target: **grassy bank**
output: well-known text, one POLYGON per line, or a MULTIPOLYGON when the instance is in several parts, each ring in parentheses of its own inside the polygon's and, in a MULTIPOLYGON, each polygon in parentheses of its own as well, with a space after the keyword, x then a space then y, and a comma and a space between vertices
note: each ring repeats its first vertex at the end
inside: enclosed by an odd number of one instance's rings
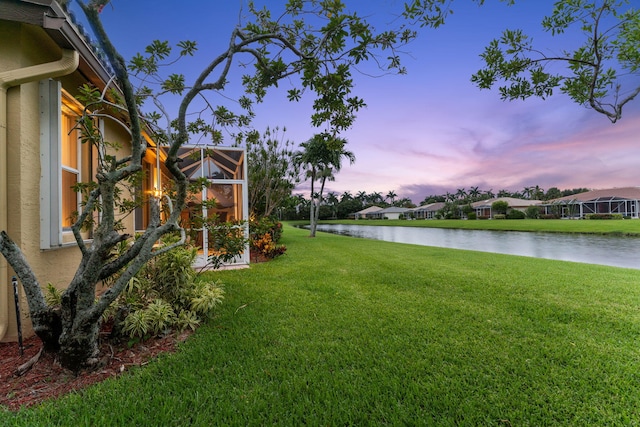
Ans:
POLYGON ((320 233, 316 239, 307 238, 308 231, 286 227, 283 242, 289 247, 287 254, 269 263, 254 265, 249 269, 214 273, 226 283, 227 298, 213 321, 202 327, 176 354, 168 355, 116 380, 106 382, 81 393, 14 414, 0 414, 2 425, 293 425, 533 425, 635 425, 640 421, 640 277, 635 270, 356 239, 320 233))
MULTIPOLYGON (((528 220, 523 220, 349 220, 321 221, 321 223, 333 224, 337 223, 344 224, 386 226, 424 227, 485 230, 524 231, 531 232, 549 232, 572 233, 605 234, 640 237, 640 220, 528 220)), ((308 224, 308 221, 296 221, 291 224, 308 224)))

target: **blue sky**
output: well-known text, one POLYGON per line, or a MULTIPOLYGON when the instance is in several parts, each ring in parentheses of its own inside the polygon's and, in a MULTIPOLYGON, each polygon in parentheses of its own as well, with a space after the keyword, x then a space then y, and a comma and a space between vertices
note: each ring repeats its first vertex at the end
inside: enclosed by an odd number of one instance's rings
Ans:
MULTIPOLYGON (((421 30, 418 39, 405 48, 404 64, 409 74, 374 77, 355 73, 355 93, 365 99, 367 107, 359 112, 355 126, 342 135, 349 141, 348 149, 356 154, 356 163, 351 166, 345 165, 335 181, 328 184, 328 192, 361 191, 386 193, 391 190, 418 203, 427 195, 477 186, 482 190, 519 190, 531 186, 569 188, 602 188, 640 185, 636 177, 640 158, 640 101, 630 104, 620 122, 612 124, 603 116, 576 104, 560 93, 546 100, 501 101, 497 90, 481 91, 470 82, 470 76, 482 66, 479 55, 487 44, 505 28, 522 28, 550 53, 575 44, 571 35, 554 39, 539 31, 541 18, 552 11, 553 0, 519 0, 515 6, 508 6, 496 0, 489 0, 482 8, 469 0, 458 0, 453 3, 454 13, 440 29, 421 30)), ((102 19, 117 48, 128 59, 154 39, 177 41, 187 39, 199 41, 198 55, 176 70, 190 76, 224 48, 232 28, 238 21, 240 0, 208 1, 185 0, 182 10, 173 2, 114 0, 102 11, 102 19)), ((268 127, 287 127, 284 137, 298 143, 308 140, 317 130, 310 125, 310 102, 287 103, 283 91, 275 91, 257 109, 254 127, 261 131, 268 127)), ((401 0, 346 0, 347 8, 362 11, 379 30, 393 21, 394 13, 401 10, 401 0)), ((273 0, 263 3, 276 6, 284 2, 273 0)), ((307 186, 300 185, 299 191, 303 193, 307 186)))

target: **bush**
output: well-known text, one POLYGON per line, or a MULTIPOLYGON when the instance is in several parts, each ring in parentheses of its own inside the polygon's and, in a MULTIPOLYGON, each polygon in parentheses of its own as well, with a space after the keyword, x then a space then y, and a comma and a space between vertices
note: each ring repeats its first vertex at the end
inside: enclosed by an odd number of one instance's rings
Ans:
POLYGON ((593 220, 622 220, 624 215, 620 214, 602 213, 604 214, 588 214, 586 215, 586 219, 593 220))
MULTIPOLYGON (((106 320, 113 320, 112 336, 116 338, 123 335, 138 339, 143 339, 149 336, 168 332, 172 329, 184 330, 188 328, 195 329, 204 318, 211 315, 215 307, 221 303, 224 293, 221 282, 208 282, 200 280, 192 266, 197 254, 196 248, 185 246, 179 246, 154 258, 141 269, 130 281, 106 315, 106 320)), ((175 239, 169 238, 164 244, 171 244, 175 239)))
POLYGON ((467 218, 470 220, 476 220, 477 218, 477 216, 475 212, 470 212, 467 214, 467 218))
POLYGON ((282 235, 282 224, 278 221, 271 218, 261 218, 257 219, 253 218, 250 222, 249 228, 250 232, 250 245, 253 250, 267 258, 272 259, 285 253, 286 251, 286 246, 277 244, 282 235))
POLYGON ((243 222, 231 222, 219 223, 206 229, 209 235, 209 245, 211 252, 208 257, 208 264, 215 269, 221 268, 226 263, 233 262, 236 257, 245 251, 247 240, 245 237, 245 231, 243 226, 243 222))
POLYGON ((560 219, 560 216, 556 214, 544 214, 539 216, 539 219, 560 219))
POLYGON ((538 219, 540 216, 540 208, 537 206, 531 206, 527 207, 526 212, 525 211, 526 218, 533 219, 538 219))
POLYGON ((490 217, 485 215, 480 215, 482 216, 478 216, 477 219, 480 220, 486 220, 490 219, 490 217))
POLYGON ((525 213, 521 211, 514 209, 512 209, 506 216, 507 219, 525 219, 525 213))
MULTIPOLYGON (((508 202, 504 201, 497 201, 492 203, 491 207, 492 211, 498 214, 502 214, 506 215, 507 212, 509 207, 508 202)), ((495 214, 494 217, 495 219, 495 214)))
POLYGON ((501 220, 506 219, 506 215, 504 214, 494 214, 493 217, 493 219, 497 220, 501 220))

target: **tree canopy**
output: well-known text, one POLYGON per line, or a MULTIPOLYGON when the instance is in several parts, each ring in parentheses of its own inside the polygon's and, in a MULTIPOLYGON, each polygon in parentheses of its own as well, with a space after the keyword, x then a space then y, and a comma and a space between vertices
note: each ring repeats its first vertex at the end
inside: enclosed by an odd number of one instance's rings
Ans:
POLYGON ((519 29, 508 29, 490 43, 481 56, 486 66, 473 75, 472 80, 480 89, 487 89, 498 85, 501 98, 506 100, 525 99, 531 97, 548 98, 557 90, 567 95, 578 104, 586 106, 604 115, 614 124, 622 117, 623 108, 640 93, 638 78, 640 74, 640 10, 632 8, 628 0, 601 0, 595 1, 573 0, 555 1, 553 12, 542 20, 542 28, 557 38, 567 32, 580 31, 583 35, 582 44, 573 49, 550 54, 550 48, 535 45, 532 38, 519 29))

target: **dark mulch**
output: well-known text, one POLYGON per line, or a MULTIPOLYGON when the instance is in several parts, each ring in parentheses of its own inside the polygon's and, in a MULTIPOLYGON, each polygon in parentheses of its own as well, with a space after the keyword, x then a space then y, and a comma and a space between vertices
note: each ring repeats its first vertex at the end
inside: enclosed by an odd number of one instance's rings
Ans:
POLYGON ((42 353, 37 362, 23 375, 15 375, 18 368, 41 350, 41 340, 35 336, 29 338, 23 343, 24 354, 20 356, 18 343, 0 343, 0 405, 12 410, 30 406, 86 387, 109 378, 118 376, 131 367, 144 365, 159 354, 175 351, 177 343, 185 340, 190 333, 172 334, 162 337, 155 337, 129 347, 126 342, 114 344, 105 339, 101 347, 102 367, 89 372, 83 371, 76 375, 72 372, 61 367, 52 354, 42 353))

